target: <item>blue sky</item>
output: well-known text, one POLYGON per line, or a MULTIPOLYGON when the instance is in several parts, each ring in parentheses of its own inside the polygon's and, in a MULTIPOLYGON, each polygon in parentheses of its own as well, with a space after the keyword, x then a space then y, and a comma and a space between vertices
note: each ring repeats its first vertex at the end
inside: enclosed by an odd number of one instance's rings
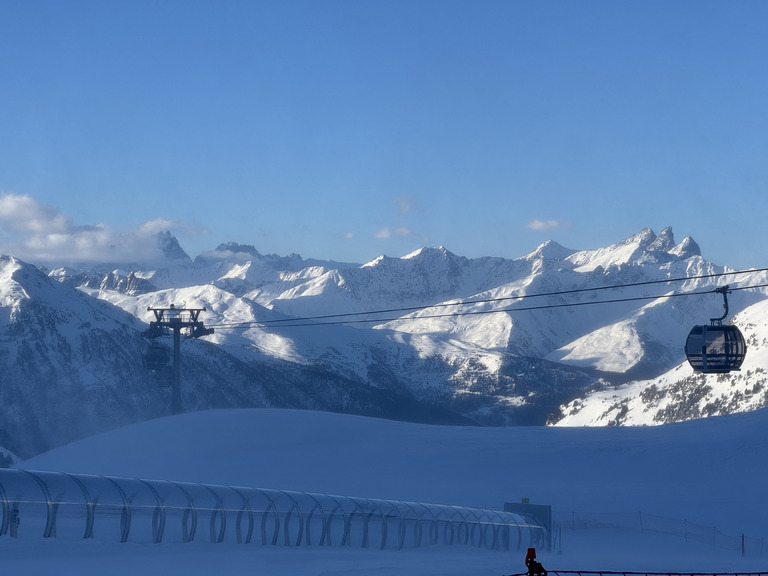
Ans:
POLYGON ((99 259, 107 253, 128 258, 147 247, 146 237, 169 228, 192 257, 227 240, 251 244, 264 253, 299 253, 305 257, 364 262, 382 254, 398 257, 422 246, 442 245, 459 255, 520 257, 549 238, 574 249, 598 248, 647 228, 673 227, 678 241, 690 233, 709 260, 737 268, 768 265, 763 233, 768 197, 768 3, 759 1, 454 1, 450 0, 178 1, 0 1, 0 251, 36 261, 75 255, 99 259))

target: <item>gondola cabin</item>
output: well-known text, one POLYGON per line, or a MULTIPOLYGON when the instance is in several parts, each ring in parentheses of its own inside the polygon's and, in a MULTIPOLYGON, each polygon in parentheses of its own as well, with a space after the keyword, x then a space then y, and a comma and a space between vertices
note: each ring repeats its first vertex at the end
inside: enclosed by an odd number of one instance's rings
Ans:
POLYGON ((739 370, 744 360, 746 353, 746 345, 742 332, 734 325, 699 325, 692 328, 686 341, 685 350, 688 361, 695 371, 705 373, 724 373, 739 370))
POLYGON ((156 371, 161 370, 166 367, 170 359, 170 355, 167 347, 161 344, 152 342, 154 343, 149 344, 142 358, 144 366, 150 370, 156 371))

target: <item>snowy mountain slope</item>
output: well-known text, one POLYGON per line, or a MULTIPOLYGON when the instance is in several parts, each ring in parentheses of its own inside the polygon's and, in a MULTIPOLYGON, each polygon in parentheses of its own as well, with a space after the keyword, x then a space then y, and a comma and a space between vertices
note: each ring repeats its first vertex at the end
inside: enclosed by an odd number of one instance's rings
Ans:
POLYGON ((141 323, 125 312, 51 280, 34 267, 11 257, 0 257, 0 354, 2 430, 6 447, 23 456, 51 447, 55 440, 62 443, 135 420, 140 413, 144 418, 161 415, 154 407, 158 396, 139 392, 143 386, 152 389, 148 375, 130 357, 139 354, 144 345, 135 334, 141 323), (121 399, 113 393, 116 389, 121 390, 121 399))
MULTIPOLYGON (((638 285, 600 291, 593 288, 620 286, 721 273, 724 269, 707 262, 692 248, 695 244, 690 238, 675 246, 671 230, 666 229, 657 237, 648 229, 616 245, 595 251, 572 252, 563 259, 550 258, 546 251, 540 249, 526 257, 533 272, 522 279, 470 297, 470 303, 457 307, 433 308, 411 314, 385 325, 390 328, 411 333, 445 334, 483 347, 621 374, 655 375, 678 363, 682 357, 678 343, 695 321, 697 308, 663 296, 671 292, 704 290, 715 286, 713 279, 691 280, 685 283, 638 285), (531 298, 535 294, 551 294, 547 297, 531 298), (515 296, 528 296, 519 301, 515 296), (489 311, 498 313, 479 316, 489 311)), ((764 293, 741 293, 732 297, 732 309, 737 310, 764 297, 764 293)), ((761 283, 763 274, 740 277, 741 282, 761 283)))
MULTIPOLYGON (((593 387, 660 375, 684 361, 681 344, 689 327, 721 312, 718 299, 666 297, 672 292, 712 290, 716 283, 766 283, 765 272, 731 278, 699 278, 680 283, 646 284, 653 281, 717 274, 728 270, 705 261, 692 238, 676 244, 670 228, 658 235, 647 229, 617 244, 596 250, 574 251, 548 241, 522 259, 462 258, 442 248, 425 248, 401 258, 380 257, 363 266, 261 255, 252 246, 226 244, 193 260, 180 256, 169 234, 158 238, 169 254, 165 261, 135 268, 55 269, 48 274, 51 279, 118 306, 143 323, 153 319, 147 308, 177 305, 207 308, 202 320, 216 332, 204 340, 184 342, 185 356, 193 366, 184 397, 187 408, 242 406, 304 407, 430 421, 465 419, 479 424, 543 424, 551 413, 593 387), (354 317, 354 325, 323 325, 302 318, 375 310, 388 312, 354 317)), ((131 421, 163 412, 168 390, 143 392, 155 382, 148 374, 135 372, 143 343, 138 327, 128 348, 113 339, 102 347, 105 378, 120 368, 113 361, 130 350, 133 366, 123 375, 142 391, 139 402, 106 385, 110 393, 134 406, 137 402, 154 410, 124 410, 120 417, 131 421), (116 355, 108 347, 123 347, 116 355)), ((732 313, 766 298, 764 291, 735 291, 730 298, 732 313)), ((46 445, 26 440, 7 446, 23 454, 46 445)), ((728 409, 739 410, 739 402, 731 402, 728 409)), ((8 341, 13 354, 20 345, 8 341)), ((74 358, 70 370, 80 371, 74 358)))
MULTIPOLYGON (((148 343, 141 335, 147 326, 135 316, 146 317, 146 309, 136 315, 50 278, 35 267, 10 257, 1 257, 0 266, 0 437, 3 447, 23 457, 104 430, 169 413, 170 389, 160 387, 153 374, 142 366, 141 357, 148 343)), ((311 365, 282 361, 261 350, 254 354, 253 340, 248 339, 248 355, 236 346, 219 346, 201 339, 184 339, 182 346, 182 394, 184 410, 254 406, 309 408, 427 421, 460 423, 467 421, 451 411, 415 400, 412 395, 376 388, 334 372, 316 363, 311 365)), ((241 318, 266 311, 209 285, 204 287, 209 299, 232 310, 234 315, 241 318)), ((165 294, 154 292, 144 304, 164 303, 165 294)), ((136 300, 124 294, 122 304, 136 305, 136 300)), ((183 299, 189 290, 172 294, 183 299)))
POLYGON ((322 326, 264 327, 258 323, 290 318, 210 285, 129 296, 116 292, 86 291, 109 301, 148 322, 154 318, 146 309, 183 301, 187 307, 206 308, 203 321, 217 331, 207 339, 260 372, 264 362, 284 361, 290 363, 282 370, 291 371, 315 368, 342 378, 464 415, 477 423, 500 425, 542 423, 549 412, 558 402, 577 394, 596 381, 595 377, 578 370, 531 358, 523 358, 500 351, 487 350, 461 340, 403 333, 387 329, 363 330, 346 326, 322 326))
POLYGON ((740 371, 727 374, 695 374, 686 361, 656 378, 632 382, 623 385, 602 387, 564 405, 550 418, 555 425, 572 426, 632 425, 655 425, 737 412, 755 410, 768 405, 768 314, 768 302, 762 301, 749 307, 733 317, 732 323, 739 327, 747 341, 748 351, 740 371))

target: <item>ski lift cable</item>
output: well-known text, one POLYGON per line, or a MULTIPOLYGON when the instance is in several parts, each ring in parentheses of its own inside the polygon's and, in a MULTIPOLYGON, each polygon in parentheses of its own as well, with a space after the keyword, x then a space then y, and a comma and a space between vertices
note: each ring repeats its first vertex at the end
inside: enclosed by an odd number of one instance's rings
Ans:
MULTIPOLYGON (((523 296, 467 301, 457 303, 353 313, 306 317, 298 317, 285 319, 215 324, 211 326, 221 329, 230 329, 254 327, 307 327, 360 324, 388 322, 406 319, 415 320, 516 312, 627 302, 686 296, 692 296, 716 293, 718 289, 689 292, 682 292, 648 296, 644 296, 577 302, 506 308, 492 310, 460 311, 406 317, 400 316, 342 320, 331 320, 335 318, 339 318, 366 315, 389 314, 396 312, 413 312, 441 307, 504 301, 514 299, 519 300, 529 297, 537 297, 567 293, 582 292, 669 282, 709 277, 717 277, 734 274, 768 270, 764 269, 687 278, 645 282, 590 289, 581 289, 523 296)), ((731 287, 730 291, 738 291, 768 287, 768 283, 752 285, 731 287)))
MULTIPOLYGON (((255 321, 250 324, 269 325, 294 322, 298 320, 302 321, 317 320, 371 315, 376 314, 387 314, 397 312, 413 312, 427 309, 500 302, 512 300, 520 300, 528 298, 558 296, 605 290, 618 289, 702 279, 718 278, 725 276, 749 274, 768 271, 768 268, 755 269, 664 279, 637 282, 623 284, 572 289, 557 291, 500 297, 494 298, 476 299, 457 302, 445 302, 424 306, 402 307, 359 312, 340 313, 293 318, 276 319, 263 321, 255 321)), ((229 327, 227 323, 212 326, 213 327, 229 327)), ((238 326, 243 323, 237 323, 233 326, 238 326)))
MULTIPOLYGON (((673 293, 650 296, 643 296, 569 303, 552 304, 490 310, 456 312, 424 315, 408 317, 396 316, 384 318, 349 320, 340 320, 328 322, 305 322, 303 318, 294 319, 300 323, 274 325, 254 323, 263 327, 298 327, 343 325, 390 322, 401 320, 411 320, 434 319, 453 317, 502 313, 508 313, 595 305, 659 299, 673 297, 702 295, 715 293, 714 289, 705 291, 673 293)), ((732 288, 733 291, 754 288, 768 287, 768 283, 760 285, 738 288, 732 288)))

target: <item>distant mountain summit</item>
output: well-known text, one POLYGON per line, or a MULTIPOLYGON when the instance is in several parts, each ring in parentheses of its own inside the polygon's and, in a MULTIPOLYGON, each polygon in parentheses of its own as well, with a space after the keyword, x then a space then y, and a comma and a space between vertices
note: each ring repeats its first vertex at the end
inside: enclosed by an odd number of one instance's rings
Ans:
POLYGON ((169 231, 157 233, 157 244, 162 254, 169 260, 192 261, 186 253, 181 247, 177 240, 169 231))
POLYGON ((766 289, 734 291, 728 299, 735 319, 749 328, 748 371, 718 377, 742 392, 717 401, 712 377, 696 377, 685 362, 683 346, 688 330, 720 312, 723 302, 710 296, 716 285, 737 282, 742 286, 768 283, 764 273, 718 279, 726 269, 705 261, 696 242, 688 235, 678 244, 670 227, 657 234, 647 228, 610 246, 574 251, 549 240, 521 258, 466 258, 441 247, 425 247, 399 258, 380 256, 363 265, 262 254, 251 244, 224 243, 190 261, 170 232, 157 235, 164 258, 147 264, 58 267, 47 273, 9 256, 0 260, 0 367, 4 375, 0 399, 0 445, 22 457, 99 430, 164 414, 169 408, 168 392, 140 361, 147 342, 141 335, 153 317, 147 309, 172 305, 204 309, 201 318, 214 334, 182 341, 184 409, 263 406, 318 409, 424 422, 490 425, 544 424, 548 422, 634 423, 642 410, 654 411, 653 423, 756 408, 767 403, 754 363, 768 347, 768 321, 757 307, 766 300, 766 289), (692 398, 704 398, 717 409, 692 405, 692 398), (680 292, 702 293, 694 298, 670 298, 680 292), (686 284, 663 281, 688 277, 686 284))

